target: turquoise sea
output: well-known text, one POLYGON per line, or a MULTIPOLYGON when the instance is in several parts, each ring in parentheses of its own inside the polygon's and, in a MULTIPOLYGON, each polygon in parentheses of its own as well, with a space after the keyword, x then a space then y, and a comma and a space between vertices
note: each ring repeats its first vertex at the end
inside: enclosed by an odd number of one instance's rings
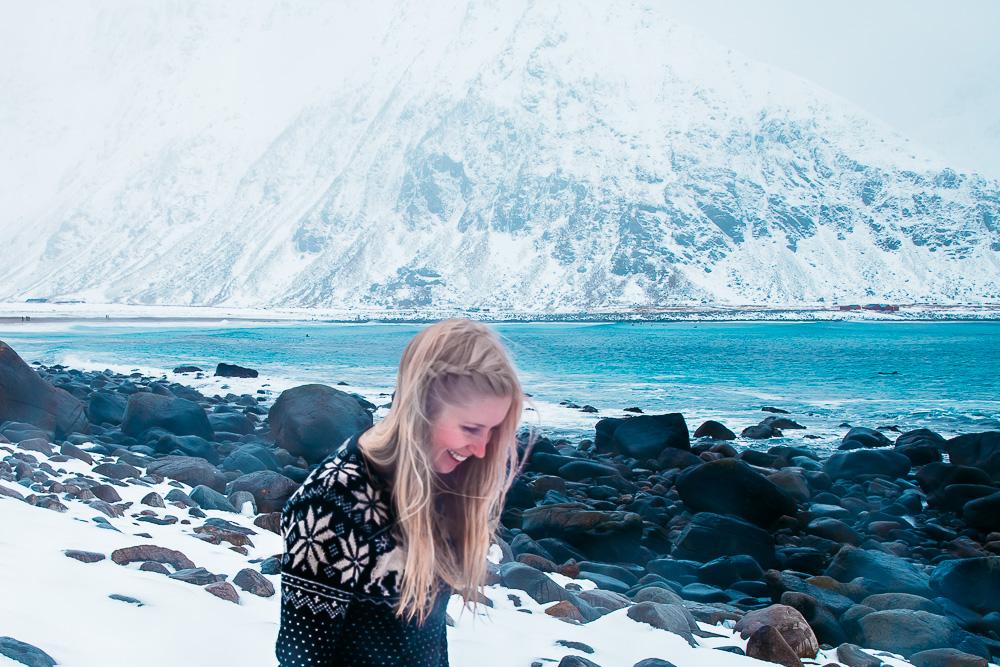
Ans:
MULTIPOLYGON (((521 373, 525 390, 532 395, 535 411, 526 413, 529 421, 551 435, 577 438, 591 436, 594 422, 602 416, 621 416, 623 407, 636 406, 647 412, 683 412, 692 431, 705 419, 719 419, 737 432, 767 416, 760 407, 773 406, 788 410, 807 430, 787 432, 783 441, 803 442, 824 450, 835 446, 847 427, 840 424, 932 428, 946 435, 1000 428, 1000 322, 809 322, 546 323, 496 323, 521 373), (558 405, 565 400, 598 408, 596 416, 558 405)), ((181 364, 197 364, 208 370, 221 360, 259 369, 273 388, 304 382, 343 383, 381 404, 392 390, 396 366, 406 342, 424 325, 315 323, 180 325, 94 323, 57 325, 0 325, 0 336, 27 360, 90 368, 170 369, 181 364)), ((772 440, 745 445, 765 447, 776 443, 772 440)))

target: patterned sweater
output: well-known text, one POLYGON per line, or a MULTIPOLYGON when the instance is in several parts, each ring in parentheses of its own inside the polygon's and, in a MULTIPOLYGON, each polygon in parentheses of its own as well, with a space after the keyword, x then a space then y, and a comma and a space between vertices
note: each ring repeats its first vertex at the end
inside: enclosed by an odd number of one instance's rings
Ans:
POLYGON ((445 617, 448 594, 438 594, 432 613, 422 625, 398 619, 394 614, 404 554, 392 531, 395 520, 387 480, 379 476, 358 450, 358 434, 348 439, 340 449, 326 458, 284 505, 280 524, 286 545, 281 564, 281 623, 275 651, 280 667, 387 667, 391 666, 448 667, 445 617))

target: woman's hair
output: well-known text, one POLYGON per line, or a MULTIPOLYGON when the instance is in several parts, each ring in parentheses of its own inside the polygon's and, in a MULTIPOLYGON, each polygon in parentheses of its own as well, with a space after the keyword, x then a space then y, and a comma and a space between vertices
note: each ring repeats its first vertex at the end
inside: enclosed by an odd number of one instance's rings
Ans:
POLYGON ((385 418, 373 426, 363 450, 368 459, 391 478, 393 500, 398 517, 398 533, 406 552, 400 585, 401 597, 396 615, 419 622, 425 620, 442 580, 469 603, 474 603, 485 576, 488 551, 499 522, 505 495, 519 469, 516 439, 524 399, 515 368, 498 336, 486 325, 466 319, 450 319, 435 323, 417 334, 403 351, 392 405, 385 418), (493 431, 482 459, 470 457, 453 474, 438 476, 432 465, 431 424, 444 405, 466 405, 478 396, 511 397, 510 406, 502 422, 493 431))

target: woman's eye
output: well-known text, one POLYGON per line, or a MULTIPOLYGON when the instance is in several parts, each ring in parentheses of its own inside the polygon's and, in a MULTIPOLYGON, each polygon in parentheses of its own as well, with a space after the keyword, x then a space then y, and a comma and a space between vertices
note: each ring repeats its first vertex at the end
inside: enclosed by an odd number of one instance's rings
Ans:
POLYGON ((479 429, 480 428, 474 427, 463 427, 463 429, 471 434, 473 434, 478 433, 479 429))

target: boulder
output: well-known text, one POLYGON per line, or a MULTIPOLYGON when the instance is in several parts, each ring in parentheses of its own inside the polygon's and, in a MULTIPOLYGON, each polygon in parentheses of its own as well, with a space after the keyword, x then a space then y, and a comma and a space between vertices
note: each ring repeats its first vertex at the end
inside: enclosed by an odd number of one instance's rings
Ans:
POLYGON ((955 622, 946 617, 922 611, 905 609, 878 611, 866 614, 858 622, 861 635, 858 641, 867 648, 887 651, 900 654, 906 657, 930 649, 950 647, 961 642, 964 634, 955 622))
POLYGON ((877 475, 889 477, 894 479, 905 476, 910 469, 911 465, 910 459, 900 453, 893 451, 860 449, 853 451, 834 454, 824 463, 824 470, 833 480, 842 479, 852 479, 868 475, 877 475))
POLYGON ((691 520, 678 537, 675 548, 671 554, 672 558, 697 561, 704 563, 723 556, 748 555, 763 567, 772 567, 775 562, 774 543, 770 533, 744 520, 730 516, 725 516, 709 512, 700 512, 691 520))
POLYGON ((126 397, 119 393, 102 390, 98 390, 91 394, 86 410, 89 421, 93 424, 106 424, 119 425, 123 418, 127 403, 126 397))
POLYGON ((234 364, 223 363, 219 363, 217 367, 214 375, 220 377, 251 378, 257 378, 259 374, 256 370, 239 366, 234 364))
POLYGON ((783 604, 776 604, 765 608, 748 612, 733 628, 745 639, 749 638, 755 631, 764 626, 770 626, 779 632, 787 644, 799 658, 814 658, 819 649, 818 641, 813 631, 800 612, 794 608, 783 604))
POLYGON ((644 415, 628 418, 608 418, 600 420, 596 425, 595 448, 600 452, 613 452, 641 460, 657 458, 664 448, 673 448, 690 451, 690 437, 684 417, 679 412, 659 415, 644 415))
POLYGON ((929 576, 911 563, 897 556, 882 552, 845 545, 838 552, 825 572, 826 575, 844 583, 850 582, 856 578, 861 577, 871 593, 888 592, 896 592, 909 593, 927 598, 933 597, 929 584, 929 576))
POLYGON ((694 433, 695 438, 707 437, 718 440, 733 440, 737 437, 731 430, 719 422, 712 420, 708 420, 701 424, 694 433))
POLYGON ((157 439, 153 448, 157 453, 168 454, 179 452, 185 456, 201 458, 216 466, 219 462, 219 454, 211 442, 197 435, 182 435, 164 434, 157 439))
POLYGON ((5 656, 13 662, 26 667, 55 667, 58 663, 47 653, 35 646, 7 636, 0 636, 0 656, 5 656))
POLYGON ((980 613, 1000 612, 1000 555, 973 558, 946 560, 936 566, 930 578, 930 586, 941 595, 980 613))
POLYGON ((785 641, 780 633, 773 627, 765 625, 760 627, 749 637, 746 648, 746 655, 752 658, 789 667, 801 667, 801 661, 794 651, 785 641))
POLYGON ((211 413, 207 415, 210 423, 214 431, 221 432, 235 433, 241 435, 246 435, 254 432, 255 426, 253 422, 243 413, 235 412, 237 413, 211 413))
POLYGON ((967 524, 984 532, 1000 531, 1000 491, 968 502, 962 507, 962 515, 967 524))
POLYGON ((692 646, 697 646, 692 633, 699 630, 695 619, 682 605, 672 604, 664 604, 646 601, 635 604, 628 608, 627 615, 633 620, 650 625, 655 628, 667 631, 682 637, 692 646))
POLYGON ((154 474, 173 479, 192 486, 204 485, 220 492, 225 489, 226 477, 205 459, 183 456, 166 456, 162 458, 152 462, 147 467, 147 473, 154 474))
POLYGON ((862 427, 854 427, 849 430, 842 440, 842 442, 838 449, 843 450, 851 450, 858 449, 887 447, 893 444, 885 435, 878 431, 873 429, 862 427))
POLYGON ((838 661, 849 667, 881 667, 884 663, 878 658, 870 654, 865 652, 859 647, 853 644, 848 643, 844 643, 837 647, 836 653, 838 661))
POLYGON ((795 500, 776 485, 738 459, 721 459, 687 469, 677 477, 676 487, 683 502, 693 512, 707 512, 736 515, 763 527, 769 526, 782 516, 795 516, 797 512, 795 500))
POLYGON ((65 390, 57 388, 44 380, 5 343, 0 340, 0 424, 6 421, 27 422, 43 432, 47 438, 59 440, 74 432, 87 433, 89 428, 83 403, 65 390))
POLYGON ((502 564, 499 572, 501 581, 506 587, 525 592, 534 600, 540 604, 561 601, 573 601, 574 596, 568 591, 545 574, 527 565, 516 562, 502 564))
POLYGON ((344 441, 355 434, 372 426, 372 417, 353 396, 328 386, 319 384, 308 384, 283 391, 269 411, 268 420, 276 443, 294 456, 301 456, 311 463, 318 463, 342 445, 344 441))
POLYGON ((991 432, 976 433, 961 435, 947 440, 944 447, 948 454, 950 463, 978 468, 987 473, 992 479, 1000 481, 1000 431, 989 431, 991 432))
POLYGON ((214 434, 205 412, 197 403, 181 398, 160 395, 147 392, 141 392, 130 395, 122 420, 121 432, 137 438, 152 428, 160 428, 176 435, 193 435, 209 440, 213 439, 214 434))
POLYGON ((243 475, 235 479, 226 486, 226 495, 230 494, 236 491, 247 491, 253 496, 260 512, 280 512, 288 499, 299 486, 299 484, 279 473, 271 471, 258 471, 243 475))
POLYGON ((635 562, 641 557, 640 544, 644 523, 639 515, 631 512, 589 510, 574 504, 552 504, 527 509, 522 514, 522 530, 535 539, 554 538, 564 541, 591 559, 599 561, 624 562, 635 562))
POLYGON ((916 478, 919 485, 926 493, 931 494, 946 486, 953 484, 991 485, 992 480, 988 474, 976 468, 940 462, 932 462, 921 467, 916 474, 916 478))
POLYGON ((916 667, 987 667, 988 663, 984 657, 963 652, 953 648, 939 648, 922 651, 911 656, 909 661, 916 667))

